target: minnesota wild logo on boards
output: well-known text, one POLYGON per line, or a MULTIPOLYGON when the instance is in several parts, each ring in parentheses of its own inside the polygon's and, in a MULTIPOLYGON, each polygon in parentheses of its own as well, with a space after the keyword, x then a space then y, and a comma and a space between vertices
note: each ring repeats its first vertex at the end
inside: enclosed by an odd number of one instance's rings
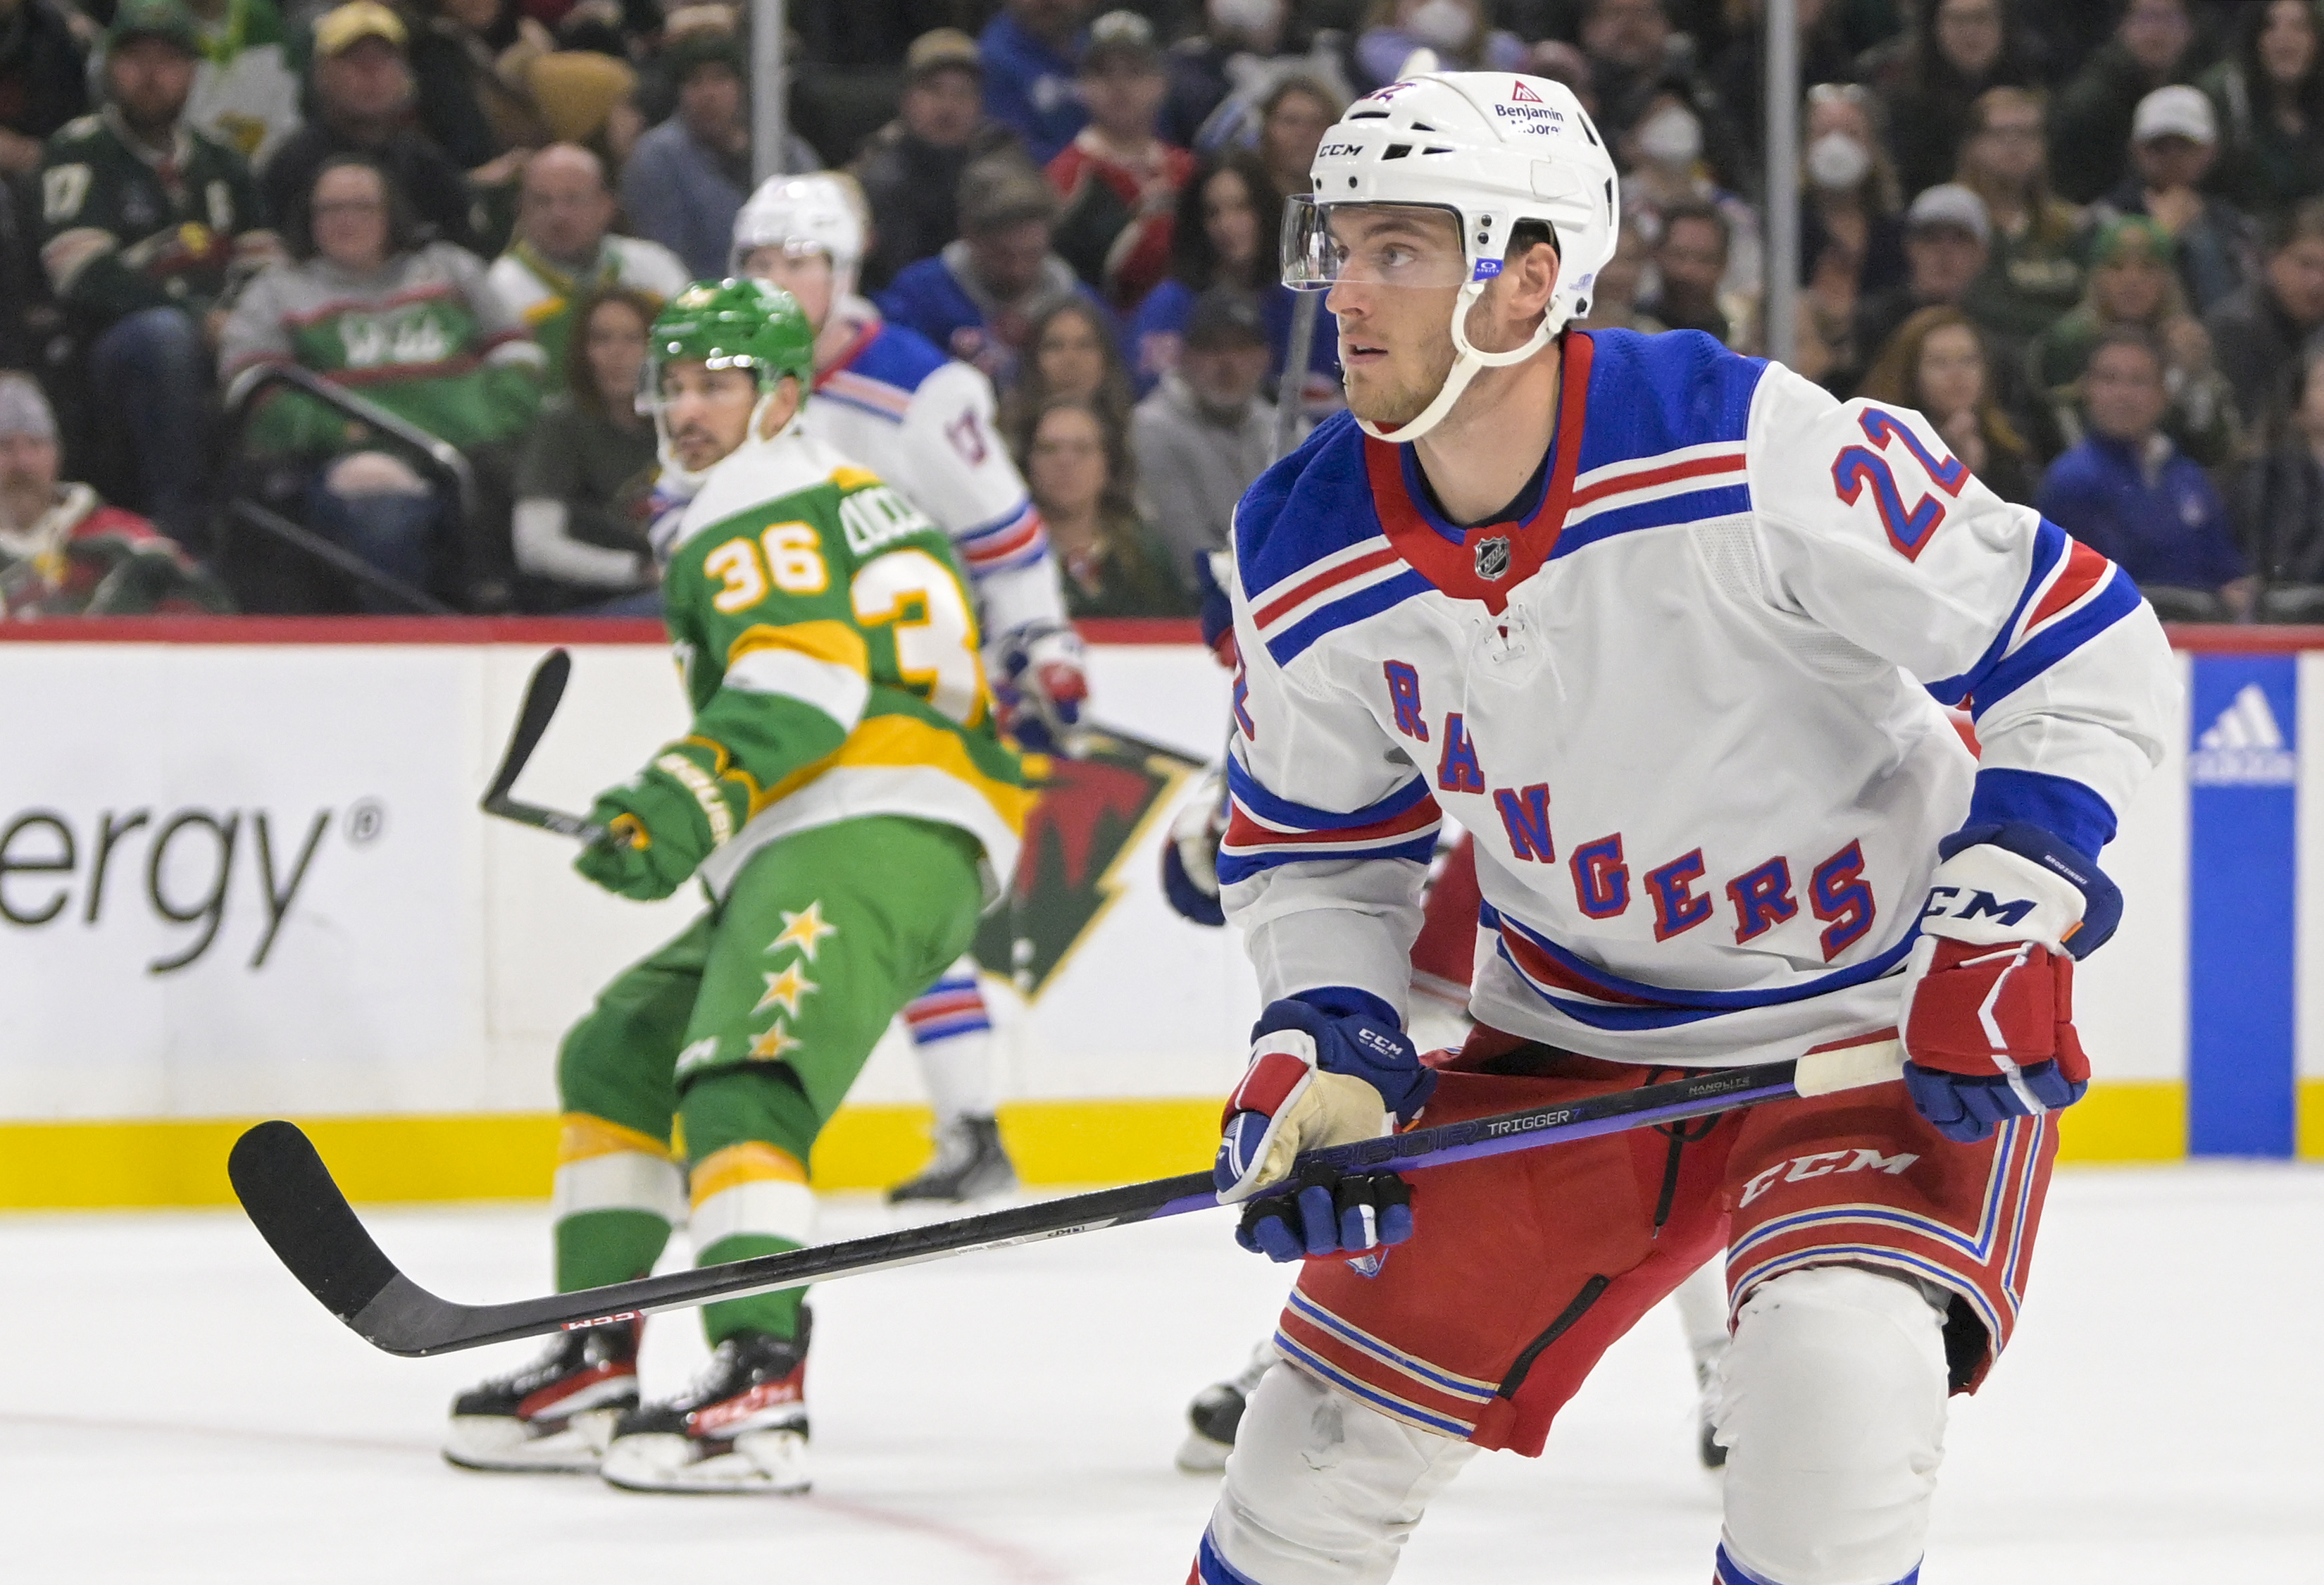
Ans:
POLYGON ((1127 884, 1116 872, 1124 856, 1199 763, 1175 749, 1109 730, 1086 732, 1080 755, 1048 758, 1039 782, 1040 796, 1028 820, 1013 890, 1003 904, 986 916, 973 950, 985 971, 1011 978, 1028 999, 1037 997, 1127 884))

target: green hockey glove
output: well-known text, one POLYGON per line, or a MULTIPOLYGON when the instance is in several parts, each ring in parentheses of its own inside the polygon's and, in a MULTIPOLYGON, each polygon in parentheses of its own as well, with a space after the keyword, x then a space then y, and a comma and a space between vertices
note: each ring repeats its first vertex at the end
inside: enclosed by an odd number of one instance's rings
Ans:
POLYGON ((668 746, 632 780, 599 795, 590 811, 591 821, 606 826, 610 839, 586 848, 576 860, 576 868, 588 879, 613 893, 650 902, 669 895, 715 850, 739 831, 749 818, 755 789, 749 775, 732 766, 724 749, 706 738, 691 737, 668 746))

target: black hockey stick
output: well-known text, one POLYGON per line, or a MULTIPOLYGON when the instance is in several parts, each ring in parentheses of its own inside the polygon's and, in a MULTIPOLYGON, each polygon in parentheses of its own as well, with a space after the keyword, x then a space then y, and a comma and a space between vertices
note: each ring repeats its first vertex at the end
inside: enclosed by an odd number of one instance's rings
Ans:
MULTIPOLYGON (((228 1175, 246 1212, 285 1265, 331 1312, 383 1351, 411 1358, 622 1321, 650 1313, 985 1249, 1000 1248, 1213 1208, 1220 1203, 1209 1171, 1124 1186, 867 1237, 659 1275, 585 1291, 505 1303, 468 1305, 443 1300, 415 1284, 378 1248, 299 1127, 272 1120, 244 1132, 230 1154, 228 1175)), ((1705 1071, 1681 1080, 1564 1104, 1441 1125, 1308 1154, 1299 1158, 1296 1171, 1416 1170, 1702 1116, 1795 1096, 1829 1093, 1895 1078, 1902 1054, 1895 1041, 1881 1041, 1775 1063, 1705 1071)))
POLYGON ((607 839, 607 829, 580 816, 516 800, 510 795, 511 789, 544 734, 557 709, 570 675, 571 659, 564 648, 550 649, 535 668, 499 768, 480 802, 482 810, 488 814, 575 839, 588 846, 607 839))

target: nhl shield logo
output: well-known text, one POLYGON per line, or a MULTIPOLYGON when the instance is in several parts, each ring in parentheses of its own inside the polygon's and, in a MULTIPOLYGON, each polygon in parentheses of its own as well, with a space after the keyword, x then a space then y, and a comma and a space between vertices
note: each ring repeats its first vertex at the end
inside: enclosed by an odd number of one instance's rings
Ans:
POLYGON ((1504 536, 1494 536, 1480 541, 1474 549, 1474 570, 1480 579, 1489 581, 1499 581, 1509 570, 1511 558, 1509 540, 1504 536))

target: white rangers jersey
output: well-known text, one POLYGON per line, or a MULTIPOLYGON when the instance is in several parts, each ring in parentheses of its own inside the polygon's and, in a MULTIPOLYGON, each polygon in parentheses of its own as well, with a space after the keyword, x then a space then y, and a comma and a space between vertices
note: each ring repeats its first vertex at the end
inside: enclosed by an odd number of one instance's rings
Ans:
POLYGON ((1424 869, 1443 813, 1473 831, 1483 906, 1472 1012, 1489 1025, 1600 1058, 1678 1065, 1778 1059, 1895 1026, 1902 972, 1942 838, 1970 822, 2028 820, 2095 857, 2143 774, 2158 760, 2178 681, 2163 633, 2126 574, 2030 509, 2006 505, 1968 473, 1919 414, 1832 397, 1784 367, 1730 354, 1703 334, 1569 334, 1560 413, 1550 458, 1508 521, 1461 529, 1436 513, 1411 454, 1336 416, 1253 486, 1237 511, 1231 810, 1220 867, 1228 916, 1243 928, 1268 999, 1332 985, 1358 987, 1402 1013, 1424 869), (1982 747, 1973 758, 1945 706, 1969 709, 1982 747))
POLYGON ((884 322, 870 302, 848 298, 835 311, 857 325, 855 338, 838 359, 817 375, 802 428, 877 474, 948 533, 970 574, 987 636, 995 638, 1028 625, 1064 626, 1066 621, 1057 574, 1039 514, 994 425, 994 402, 990 382, 978 371, 948 357, 915 330, 884 322))

